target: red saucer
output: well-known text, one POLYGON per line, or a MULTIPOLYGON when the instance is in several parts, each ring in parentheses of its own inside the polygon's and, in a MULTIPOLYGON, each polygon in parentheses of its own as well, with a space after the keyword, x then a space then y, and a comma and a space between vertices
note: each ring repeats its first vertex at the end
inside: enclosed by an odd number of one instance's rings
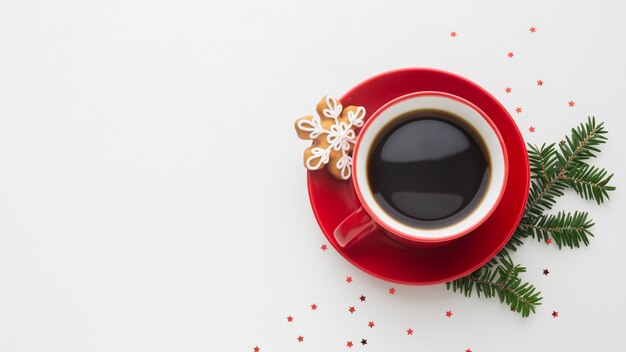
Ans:
POLYGON ((493 96, 476 84, 458 75, 439 70, 426 68, 406 68, 387 72, 373 77, 361 83, 345 94, 340 100, 343 106, 354 105, 364 106, 369 116, 390 100, 409 93, 421 91, 440 91, 453 94, 472 102, 488 115, 496 125, 506 144, 509 163, 509 174, 506 189, 499 205, 490 217, 478 228, 461 238, 443 246, 431 248, 418 248, 401 243, 383 233, 370 235, 342 249, 334 238, 333 233, 337 225, 361 205, 350 181, 336 181, 328 172, 308 172, 308 185, 310 201, 317 220, 324 234, 337 251, 356 266, 370 274, 385 280, 403 284, 426 285, 447 282, 469 274, 490 260, 506 243, 514 231, 523 213, 529 185, 529 165, 524 141, 515 123, 507 111, 493 96))

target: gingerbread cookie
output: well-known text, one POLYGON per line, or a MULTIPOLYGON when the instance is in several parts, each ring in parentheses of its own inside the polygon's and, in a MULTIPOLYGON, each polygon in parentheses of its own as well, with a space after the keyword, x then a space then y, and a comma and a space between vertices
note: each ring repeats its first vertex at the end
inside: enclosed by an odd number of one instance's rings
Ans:
POLYGON ((313 141, 312 145, 304 151, 304 166, 309 170, 317 170, 327 167, 332 176, 340 180, 346 180, 350 178, 352 161, 351 153, 356 139, 356 129, 363 125, 366 112, 364 107, 358 106, 349 106, 344 109, 336 99, 330 96, 325 96, 316 106, 317 116, 306 116, 299 119, 295 122, 296 131, 299 138, 313 141))

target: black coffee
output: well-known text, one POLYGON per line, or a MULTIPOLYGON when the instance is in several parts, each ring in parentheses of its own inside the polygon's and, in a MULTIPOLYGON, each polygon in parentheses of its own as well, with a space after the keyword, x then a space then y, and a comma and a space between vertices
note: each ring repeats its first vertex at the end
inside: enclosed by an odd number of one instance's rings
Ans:
POLYGON ((470 213, 480 203, 490 176, 489 161, 484 150, 484 143, 470 127, 463 124, 460 119, 442 111, 428 110, 416 110, 400 116, 382 130, 369 156, 368 171, 369 184, 378 203, 390 216, 409 226, 424 228, 444 227, 461 220, 470 213))

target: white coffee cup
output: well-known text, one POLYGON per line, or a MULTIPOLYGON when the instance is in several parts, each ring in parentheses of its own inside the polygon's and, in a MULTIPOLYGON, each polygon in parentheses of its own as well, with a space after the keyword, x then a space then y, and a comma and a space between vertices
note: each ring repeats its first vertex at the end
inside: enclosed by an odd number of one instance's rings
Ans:
POLYGON ((345 246, 357 238, 381 228, 403 240, 418 244, 442 244, 467 234, 482 224, 491 214, 499 203, 505 188, 508 174, 508 161, 504 142, 496 127, 486 114, 467 100, 447 93, 431 91, 425 91, 404 95, 386 104, 369 117, 359 134, 353 151, 352 182, 362 206, 342 222, 335 230, 335 237, 340 245, 345 246), (471 127, 483 143, 484 151, 489 162, 490 176, 482 197, 469 213, 459 220, 443 227, 417 227, 409 225, 394 218, 379 205, 375 198, 367 177, 369 156, 383 130, 404 114, 418 110, 434 110, 441 111, 462 120, 460 122, 471 127))

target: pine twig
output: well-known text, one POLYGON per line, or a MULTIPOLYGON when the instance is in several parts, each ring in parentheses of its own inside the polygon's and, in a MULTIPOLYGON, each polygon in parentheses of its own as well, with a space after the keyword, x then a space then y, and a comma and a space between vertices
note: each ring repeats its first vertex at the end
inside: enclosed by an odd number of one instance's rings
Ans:
POLYGON ((530 168, 530 170, 535 177, 539 177, 546 182, 556 173, 555 171, 558 166, 558 158, 556 158, 556 152, 555 143, 548 145, 544 144, 540 147, 528 143, 528 153, 530 168))
POLYGON ((455 292, 460 292, 469 298, 474 290, 479 297, 482 295, 486 298, 498 297, 499 301, 511 307, 511 310, 518 312, 525 318, 536 311, 536 306, 540 305, 542 298, 540 292, 532 285, 519 279, 520 274, 526 272, 526 268, 519 265, 514 265, 510 258, 500 258, 495 266, 491 268, 484 267, 466 277, 447 283, 447 287, 455 292))
POLYGON ((589 236, 594 237, 589 229, 594 225, 592 221, 587 219, 589 213, 576 211, 573 215, 570 213, 560 212, 555 215, 542 216, 538 218, 532 223, 523 223, 518 226, 525 230, 527 235, 541 241, 553 237, 559 248, 563 246, 567 246, 571 248, 578 248, 581 242, 586 246, 589 244, 589 236))
POLYGON ((579 167, 570 171, 567 175, 563 176, 563 179, 572 190, 585 199, 595 200, 599 204, 603 203, 605 199, 609 199, 609 195, 608 192, 615 190, 615 186, 609 186, 608 183, 614 175, 609 173, 604 169, 595 167, 587 164, 584 164, 579 167))
POLYGON ((523 267, 513 264, 510 258, 510 252, 516 251, 528 236, 540 241, 553 237, 559 248, 566 246, 572 248, 589 244, 589 237, 594 237, 590 230, 594 224, 586 212, 578 212, 570 213, 560 212, 555 215, 544 215, 544 211, 552 209, 559 197, 563 195, 565 189, 570 188, 583 198, 593 200, 600 204, 609 198, 609 193, 617 188, 608 184, 613 176, 604 169, 588 165, 586 161, 595 157, 600 151, 597 147, 606 142, 605 131, 603 123, 596 124, 595 118, 589 117, 586 122, 571 130, 571 135, 559 144, 558 150, 555 144, 544 144, 540 147, 528 144, 528 151, 530 170, 532 174, 528 200, 521 221, 511 238, 501 251, 485 265, 468 276, 446 283, 447 288, 470 297, 473 291, 488 298, 499 296, 500 302, 510 305, 512 309, 526 317, 535 312, 536 306, 541 304, 541 293, 531 284, 522 282, 519 275, 527 270, 523 267))
POLYGON ((566 141, 560 144, 560 153, 550 149, 553 145, 546 147, 539 148, 535 146, 529 147, 529 159, 531 163, 531 170, 534 174, 524 216, 541 216, 543 211, 551 209, 558 197, 563 195, 563 190, 569 185, 564 178, 571 177, 570 173, 576 173, 577 169, 583 167, 585 161, 596 156, 599 151, 598 146, 606 142, 604 123, 596 124, 595 118, 589 117, 587 123, 583 123, 572 129, 571 136, 566 137, 566 141), (544 168, 537 164, 537 159, 548 165, 544 168), (535 155, 537 148, 539 153, 535 155))

